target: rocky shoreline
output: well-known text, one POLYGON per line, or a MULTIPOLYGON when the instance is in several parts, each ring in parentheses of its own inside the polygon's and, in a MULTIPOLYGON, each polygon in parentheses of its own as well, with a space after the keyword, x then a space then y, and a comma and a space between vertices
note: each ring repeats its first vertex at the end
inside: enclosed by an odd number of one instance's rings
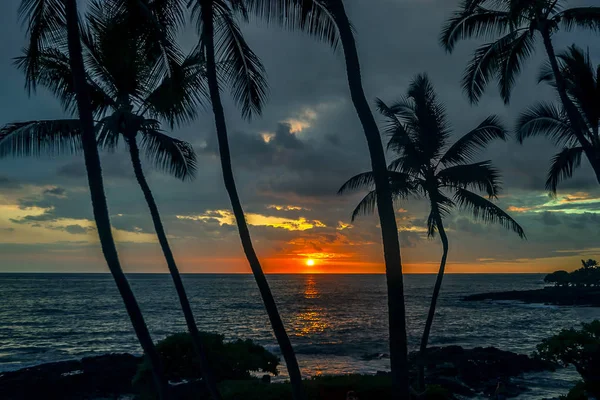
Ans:
POLYGON ((464 301, 483 301, 487 300, 502 301, 521 301, 527 303, 535 303, 553 305, 578 306, 583 306, 600 307, 600 288, 596 287, 548 287, 543 289, 519 291, 492 292, 469 295, 463 298, 464 301))
MULTIPOLYGON (((126 395, 134 396, 134 389, 131 383, 142 358, 127 354, 110 354, 79 360, 50 363, 8 372, 0 373, 0 391, 2 398, 7 400, 18 399, 94 399, 121 398, 126 395)), ((526 392, 527 388, 510 383, 510 378, 519 376, 523 373, 554 370, 555 365, 534 359, 528 356, 501 350, 493 347, 483 348, 465 349, 459 346, 430 347, 425 362, 429 384, 434 384, 444 387, 452 393, 460 396, 473 397, 477 395, 488 395, 492 393, 499 377, 505 380, 510 398, 526 392)), ((204 391, 196 382, 194 386, 195 393, 204 391)), ((416 354, 411 354, 411 363, 416 366, 416 354)), ((379 372, 378 376, 386 376, 387 372, 379 372)))

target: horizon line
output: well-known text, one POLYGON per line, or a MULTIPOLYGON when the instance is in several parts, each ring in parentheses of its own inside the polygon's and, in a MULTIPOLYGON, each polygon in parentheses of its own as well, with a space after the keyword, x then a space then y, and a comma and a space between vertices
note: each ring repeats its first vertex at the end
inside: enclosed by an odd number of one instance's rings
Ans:
MULTIPOLYGON (((354 272, 298 272, 296 273, 286 272, 280 273, 265 273, 265 275, 381 275, 385 276, 386 272, 370 272, 366 273, 354 272)), ((0 271, 0 275, 5 274, 83 274, 96 275, 100 274, 107 275, 111 275, 111 272, 97 272, 51 271, 0 271)), ((445 275, 524 275, 545 274, 551 272, 446 272, 445 275)), ((180 275, 253 275, 252 272, 181 272, 180 275)), ((126 275, 170 275, 170 272, 125 272, 126 275)), ((437 275, 437 272, 407 272, 402 275, 437 275)))

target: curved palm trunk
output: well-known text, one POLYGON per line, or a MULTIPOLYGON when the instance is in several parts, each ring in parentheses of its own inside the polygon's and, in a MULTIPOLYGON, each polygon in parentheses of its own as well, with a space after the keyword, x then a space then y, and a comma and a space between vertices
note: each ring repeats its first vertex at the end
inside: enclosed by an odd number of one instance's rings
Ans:
POLYGON ((385 156, 378 128, 365 96, 361 76, 359 59, 353 34, 342 0, 330 0, 331 11, 337 24, 345 56, 347 75, 352 100, 362 125, 367 140, 376 189, 377 199, 377 205, 381 228, 387 279, 389 315, 389 334, 392 381, 393 388, 392 393, 392 399, 409 399, 409 382, 407 356, 407 345, 403 277, 399 240, 391 192, 389 185, 385 156))
POLYGON ((112 234, 107 204, 105 196, 100 162, 94 130, 92 111, 86 84, 86 80, 79 33, 79 24, 76 0, 67 0, 65 3, 68 34, 68 44, 70 63, 73 75, 79 116, 82 126, 82 140, 85 162, 95 221, 103 253, 111 273, 114 279, 142 348, 151 365, 158 396, 161 399, 168 399, 168 384, 164 376, 159 358, 138 304, 122 270, 112 234))
POLYGON ((214 116, 218 140, 224 183, 229 196, 236 221, 243 249, 256 281, 276 338, 287 367, 292 387, 293 396, 294 400, 304 400, 306 396, 299 367, 295 353, 280 316, 273 296, 253 246, 241 203, 237 191, 231 164, 231 159, 227 133, 226 122, 220 96, 217 75, 214 44, 214 31, 213 12, 210 0, 202 5, 203 30, 202 36, 206 51, 207 78, 214 116))
POLYGON ((441 259, 440 266, 437 276, 426 322, 420 345, 419 354, 419 358, 421 362, 419 362, 419 386, 421 390, 425 390, 425 367, 422 363, 425 357, 429 338, 432 325, 435 314, 438 299, 445 271, 446 262, 449 248, 447 236, 441 218, 436 223, 442 244, 443 248, 443 254, 441 259))
POLYGON ((129 146, 131 160, 136 178, 141 188, 151 214, 155 230, 162 250, 166 260, 170 274, 173 280, 180 303, 190 335, 196 352, 199 357, 202 376, 206 386, 210 394, 214 400, 220 400, 221 396, 208 362, 207 353, 196 324, 192 309, 189 301, 177 266, 166 235, 160 216, 159 210, 146 179, 142 169, 138 146, 134 136, 126 139, 129 146))
POLYGON ((573 102, 569 98, 567 93, 566 84, 560 70, 548 28, 543 28, 541 32, 543 38, 544 46, 552 68, 556 83, 558 93, 565 110, 569 119, 571 126, 575 127, 574 132, 582 147, 596 175, 597 180, 600 185, 600 152, 595 149, 585 137, 582 133, 586 127, 580 127, 584 123, 581 118, 580 114, 573 102), (583 128, 581 131, 579 127, 583 128))

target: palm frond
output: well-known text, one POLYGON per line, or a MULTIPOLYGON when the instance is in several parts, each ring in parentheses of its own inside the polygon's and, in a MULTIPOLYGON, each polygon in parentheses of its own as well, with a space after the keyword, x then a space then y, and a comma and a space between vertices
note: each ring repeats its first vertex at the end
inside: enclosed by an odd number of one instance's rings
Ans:
POLYGON ((405 104, 407 99, 403 99, 396 102, 394 107, 388 106, 384 101, 379 98, 375 98, 375 103, 377 111, 385 117, 385 124, 383 131, 387 134, 391 136, 398 133, 398 131, 403 131, 398 134, 405 135, 409 135, 406 131, 406 127, 398 118, 396 114, 399 110, 399 104, 405 104))
MULTIPOLYGON (((54 96, 60 100, 64 110, 71 114, 76 113, 77 109, 73 79, 68 56, 56 48, 48 48, 39 52, 37 56, 36 79, 36 83, 50 90, 54 96)), ((101 88, 97 85, 88 77, 88 90, 92 107, 95 113, 103 113, 109 108, 115 106, 114 100, 101 88)), ((29 49, 24 50, 25 55, 20 57, 15 58, 15 64, 19 70, 26 72, 27 63, 30 58, 29 49)))
POLYGON ((123 113, 117 111, 103 118, 97 122, 95 127, 97 144, 100 149, 108 151, 113 151, 118 148, 123 131, 121 117, 123 113))
POLYGON ((538 83, 545 82, 556 88, 555 83, 555 79, 554 72, 551 65, 549 61, 546 61, 540 69, 540 71, 538 75, 538 83))
POLYGON ((516 128, 516 138, 519 143, 523 143, 526 138, 537 136, 545 136, 549 138, 557 145, 571 145, 576 143, 577 139, 571 128, 571 125, 564 111, 550 103, 540 103, 529 108, 519 116, 516 128))
POLYGON ((376 206, 377 200, 377 195, 375 190, 372 190, 361 200, 352 212, 351 221, 354 222, 358 216, 363 215, 373 214, 376 206))
POLYGON ((471 164, 463 165, 457 165, 446 168, 440 171, 437 176, 440 183, 444 186, 454 189, 459 188, 468 189, 472 189, 487 193, 488 197, 497 197, 501 189, 500 172, 492 165, 491 161, 484 161, 471 164))
POLYGON ((246 42, 236 22, 232 17, 230 9, 217 7, 215 11, 215 34, 217 38, 215 49, 221 61, 224 61, 222 75, 227 79, 226 84, 232 88, 232 96, 241 108, 242 116, 249 119, 255 114, 260 114, 268 96, 268 84, 265 76, 266 72, 258 56, 254 53, 246 42))
POLYGON ((474 129, 463 136, 452 145, 444 154, 440 161, 443 165, 462 163, 471 160, 478 152, 486 147, 491 141, 496 140, 506 141, 509 133, 500 120, 499 116, 493 115, 488 117, 474 129))
POLYGON ((82 149, 80 123, 79 119, 63 119, 61 120, 42 120, 22 122, 8 124, 0 129, 0 157, 15 156, 15 157, 26 156, 56 155, 75 154, 79 153, 82 149))
POLYGON ((575 27, 599 31, 600 33, 600 7, 580 7, 574 8, 567 9, 559 13, 555 16, 555 20, 559 21, 563 29, 567 31, 573 30, 575 27))
POLYGON ((416 136, 415 129, 418 129, 419 122, 415 113, 414 105, 409 98, 402 98, 391 105, 388 105, 380 99, 376 99, 377 110, 386 118, 386 125, 383 130, 390 138, 387 144, 387 149, 395 152, 399 156, 391 165, 389 170, 403 172, 416 175, 431 161, 426 157, 416 143, 416 136))
POLYGON ((140 80, 134 68, 137 48, 132 46, 135 39, 130 33, 128 27, 123 24, 118 24, 111 16, 106 14, 106 10, 102 9, 95 14, 89 13, 86 25, 81 28, 80 34, 84 55, 85 69, 88 76, 114 98, 125 95, 135 94, 135 89, 131 89, 131 86, 136 86, 140 80))
POLYGON ((488 38, 505 34, 509 28, 508 19, 508 15, 506 11, 493 10, 482 7, 478 5, 473 7, 469 5, 469 1, 463 3, 459 11, 454 14, 443 27, 439 40, 441 44, 447 52, 453 52, 456 43, 460 40, 469 39, 475 37, 484 37, 488 38))
POLYGON ((336 21, 328 6, 327 1, 319 0, 246 0, 247 7, 250 12, 269 23, 273 22, 288 30, 304 32, 314 37, 331 45, 334 49, 338 47, 339 38, 336 21))
POLYGON ((409 86, 408 93, 408 97, 414 104, 410 114, 414 113, 414 117, 411 115, 410 127, 416 133, 415 142, 416 146, 428 160, 433 160, 438 158, 449 136, 450 132, 449 126, 446 117, 445 107, 438 100, 433 85, 426 74, 419 74, 414 79, 409 86))
POLYGON ((157 127, 158 123, 150 120, 142 125, 140 131, 141 135, 140 144, 146 157, 153 163, 156 168, 168 173, 181 180, 192 179, 195 174, 197 162, 196 161, 196 155, 191 144, 171 137, 161 132, 157 127))
MULTIPOLYGON (((130 35, 139 39, 145 54, 152 56, 155 61, 152 76, 162 77, 171 75, 171 64, 181 64, 184 56, 177 44, 176 36, 178 29, 185 23, 185 12, 186 0, 109 0, 114 5, 110 13, 121 19, 131 30, 130 35)), ((104 6, 105 1, 95 0, 104 6)))
POLYGON ((564 180, 572 177, 574 169, 579 167, 581 163, 581 158, 584 151, 582 147, 574 147, 570 148, 565 148, 553 157, 546 181, 546 189, 549 190, 552 195, 556 195, 557 188, 559 183, 564 180))
POLYGON ((529 31, 525 31, 515 39, 502 58, 502 64, 499 70, 499 78, 498 82, 501 96, 506 104, 509 103, 511 93, 516 81, 516 77, 521 71, 523 64, 535 52, 535 40, 536 36, 529 31))
MULTIPOLYGON (((413 178, 409 175, 405 173, 393 171, 388 171, 390 187, 393 199, 404 199, 411 195, 416 195, 415 187, 413 178)), ((364 189, 372 189, 375 185, 374 177, 372 172, 364 172, 353 177, 343 184, 338 191, 339 195, 345 194, 349 192, 364 189)), ((358 205, 355 209, 352 215, 352 221, 360 214, 372 213, 376 203, 376 191, 372 190, 358 205)))
POLYGON ((337 193, 340 195, 345 194, 348 192, 353 191, 374 187, 375 183, 373 173, 369 171, 354 176, 344 183, 340 188, 337 193))
POLYGON ((561 74, 567 86, 567 92, 581 112, 582 116, 586 121, 590 129, 597 130, 600 120, 600 97, 597 89, 600 85, 600 79, 590 57, 589 52, 585 52, 576 45, 572 45, 565 51, 558 55, 559 61, 561 65, 561 74))
POLYGON ((469 63, 462 78, 462 86, 471 103, 477 103, 484 91, 489 81, 496 77, 503 63, 504 57, 514 45, 516 40, 520 37, 520 30, 511 31, 511 32, 494 42, 483 45, 476 50, 472 59, 469 63))
POLYGON ((27 28, 27 34, 29 37, 26 56, 27 58, 22 62, 26 77, 26 88, 29 92, 35 90, 37 83, 39 60, 39 56, 47 47, 59 44, 66 44, 66 16, 64 4, 63 0, 22 0, 19 9, 19 18, 27 28))
POLYGON ((454 201, 460 209, 466 210, 471 212, 474 218, 482 221, 486 223, 495 223, 499 224, 505 228, 513 231, 519 235, 519 237, 525 239, 526 237, 524 230, 512 217, 500 208, 490 201, 468 190, 458 188, 454 195, 454 201))
POLYGON ((172 64, 171 75, 164 78, 154 90, 150 92, 144 101, 143 106, 148 112, 151 117, 165 119, 172 128, 177 125, 194 120, 198 113, 198 106, 203 106, 210 103, 205 75, 205 67, 204 56, 200 48, 196 48, 180 65, 172 64))

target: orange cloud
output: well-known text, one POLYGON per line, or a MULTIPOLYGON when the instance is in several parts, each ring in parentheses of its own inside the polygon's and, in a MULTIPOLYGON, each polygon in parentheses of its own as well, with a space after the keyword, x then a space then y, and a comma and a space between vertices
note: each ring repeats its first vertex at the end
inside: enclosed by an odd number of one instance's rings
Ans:
POLYGON ((534 207, 525 207, 513 206, 509 206, 507 210, 511 212, 516 212, 521 213, 530 211, 534 209, 534 207))
POLYGON ((338 221, 338 227, 335 229, 341 231, 347 229, 352 229, 353 227, 353 225, 351 224, 347 224, 341 221, 338 221))

